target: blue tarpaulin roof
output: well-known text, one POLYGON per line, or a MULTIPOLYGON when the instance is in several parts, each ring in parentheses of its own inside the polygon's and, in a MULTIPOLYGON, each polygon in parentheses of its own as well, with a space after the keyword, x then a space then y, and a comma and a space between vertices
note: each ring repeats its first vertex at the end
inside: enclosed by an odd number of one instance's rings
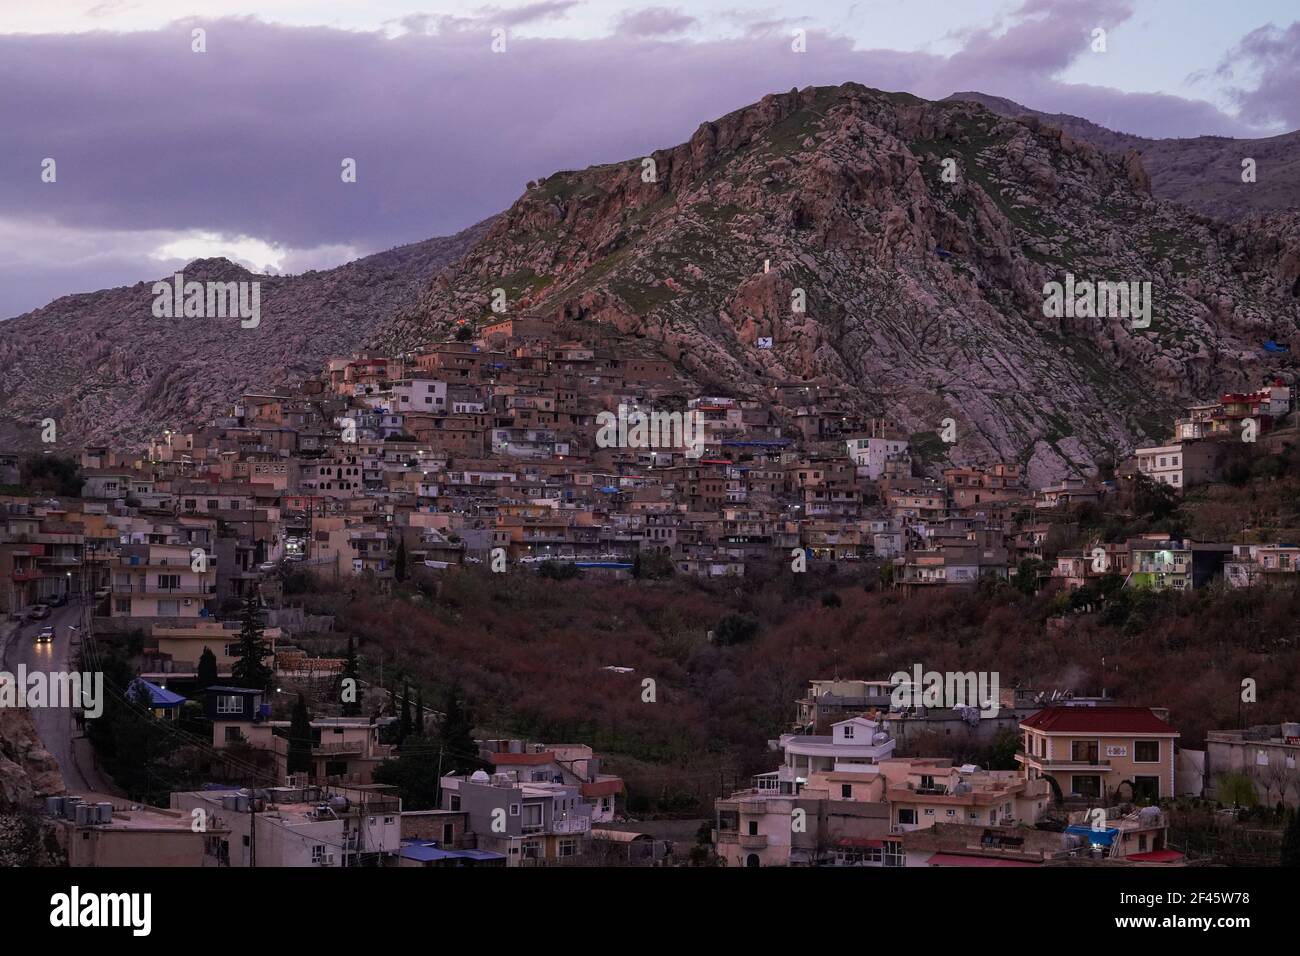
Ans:
POLYGON ((456 850, 444 850, 432 843, 422 844, 417 843, 403 846, 399 852, 401 857, 419 862, 435 862, 450 859, 466 859, 478 861, 499 860, 505 858, 503 854, 474 849, 456 850))
POLYGON ((176 707, 184 703, 187 698, 140 678, 136 678, 128 687, 128 695, 133 696, 137 693, 138 686, 143 685, 149 693, 153 707, 162 708, 176 707))
POLYGON ((1089 826, 1083 825, 1072 825, 1067 827, 1067 833, 1086 836, 1092 844, 1110 846, 1119 832, 1118 828, 1108 828, 1104 830, 1096 830, 1089 826))

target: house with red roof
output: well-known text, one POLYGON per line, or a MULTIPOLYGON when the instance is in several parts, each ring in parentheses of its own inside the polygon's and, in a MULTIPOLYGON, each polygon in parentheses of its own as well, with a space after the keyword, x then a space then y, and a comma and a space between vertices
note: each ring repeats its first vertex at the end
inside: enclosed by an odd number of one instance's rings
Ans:
POLYGON ((1154 801, 1175 796, 1174 747, 1180 735, 1161 713, 1150 707, 1106 706, 1102 707, 1060 706, 1045 708, 1021 721, 1022 750, 1015 755, 1028 779, 1049 778, 1062 798, 1093 801, 1103 804, 1117 799, 1154 801))

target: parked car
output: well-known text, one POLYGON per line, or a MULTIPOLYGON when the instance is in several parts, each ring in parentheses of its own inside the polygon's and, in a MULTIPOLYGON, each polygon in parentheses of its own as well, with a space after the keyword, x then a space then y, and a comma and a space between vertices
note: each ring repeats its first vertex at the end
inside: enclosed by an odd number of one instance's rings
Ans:
POLYGON ((68 596, 65 592, 55 596, 49 600, 49 605, 53 607, 57 607, 66 605, 68 601, 68 596))
POLYGON ((47 619, 50 615, 50 608, 44 604, 34 604, 27 611, 27 617, 30 621, 47 619))
POLYGON ((52 643, 54 639, 54 628, 48 625, 41 628, 35 638, 35 643, 52 643))

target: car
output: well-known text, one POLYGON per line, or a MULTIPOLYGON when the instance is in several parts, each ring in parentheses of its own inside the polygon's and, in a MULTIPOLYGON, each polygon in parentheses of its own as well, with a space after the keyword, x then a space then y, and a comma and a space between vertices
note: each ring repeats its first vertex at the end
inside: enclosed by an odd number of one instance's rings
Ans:
POLYGON ((53 626, 43 626, 35 637, 35 643, 52 643, 55 635, 53 626))
POLYGON ((50 617, 50 608, 44 604, 34 604, 27 611, 27 616, 28 620, 42 620, 50 617))
POLYGON ((65 591, 55 596, 49 600, 50 606, 54 607, 65 606, 68 602, 69 596, 65 591))

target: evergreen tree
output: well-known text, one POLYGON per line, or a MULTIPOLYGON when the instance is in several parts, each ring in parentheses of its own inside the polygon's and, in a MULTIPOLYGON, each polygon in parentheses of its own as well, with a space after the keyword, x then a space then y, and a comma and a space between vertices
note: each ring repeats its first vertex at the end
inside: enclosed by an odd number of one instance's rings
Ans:
MULTIPOLYGON (((395 758, 384 761, 374 769, 373 782, 397 787, 404 810, 439 809, 439 749, 437 741, 416 734, 409 737, 399 748, 395 758)), ((442 765, 443 773, 448 771, 445 760, 442 765)))
POLYGON ((443 764, 445 773, 452 772, 466 774, 485 767, 484 761, 478 757, 478 747, 473 736, 473 719, 468 707, 462 707, 458 689, 454 684, 447 692, 443 718, 440 728, 440 736, 444 753, 443 764))
POLYGON ((359 679, 359 668, 354 639, 349 635, 342 677, 353 682, 349 685, 353 690, 354 701, 344 700, 342 706, 342 715, 352 717, 359 716, 362 711, 362 695, 359 679))
POLYGON ((199 692, 218 683, 219 677, 215 655, 209 647, 205 646, 198 661, 196 681, 196 686, 199 692))
POLYGON ((232 668, 232 679, 235 686, 269 691, 274 677, 273 670, 265 665, 264 659, 269 653, 269 648, 264 639, 261 609, 256 594, 250 591, 245 600, 242 611, 239 641, 239 656, 232 668))
POLYGON ((409 683, 404 681, 403 686, 398 738, 399 744, 411 735, 413 726, 409 683))
POLYGON ((394 573, 395 579, 399 582, 404 582, 407 577, 407 555, 404 538, 399 538, 399 540, 396 552, 394 573))
POLYGON ((303 695, 300 693, 293 709, 289 731, 289 742, 287 758, 287 773, 310 772, 312 765, 311 755, 312 739, 312 731, 308 709, 303 695))
POLYGON ((423 700, 423 692, 420 688, 417 692, 415 714, 414 733, 419 736, 423 736, 425 731, 425 710, 423 700))

